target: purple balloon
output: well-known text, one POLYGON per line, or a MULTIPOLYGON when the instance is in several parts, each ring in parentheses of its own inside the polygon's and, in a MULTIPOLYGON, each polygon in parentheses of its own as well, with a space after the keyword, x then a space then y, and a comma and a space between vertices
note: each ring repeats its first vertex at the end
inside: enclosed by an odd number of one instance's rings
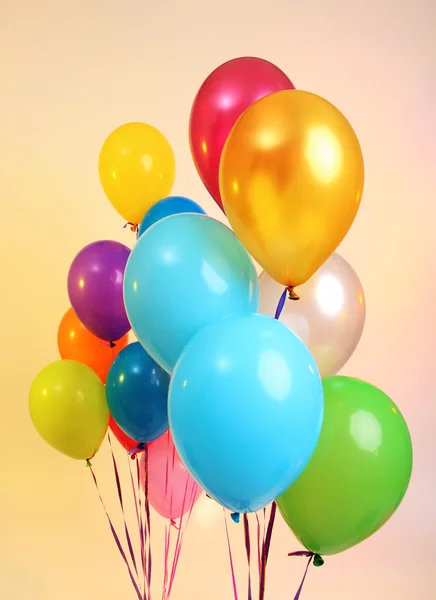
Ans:
POLYGON ((126 314, 123 297, 123 283, 125 267, 130 254, 130 249, 122 244, 114 241, 97 241, 86 246, 77 255, 73 261, 68 274, 68 292, 71 306, 81 322, 93 333, 99 338, 110 342, 114 342, 122 337, 129 331, 131 327, 126 314))

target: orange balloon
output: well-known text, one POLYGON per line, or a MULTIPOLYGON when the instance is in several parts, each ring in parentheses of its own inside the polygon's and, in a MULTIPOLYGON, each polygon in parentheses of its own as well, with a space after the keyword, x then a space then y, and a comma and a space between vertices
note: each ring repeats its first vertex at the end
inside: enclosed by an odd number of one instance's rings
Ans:
POLYGON ((98 338, 85 327, 78 318, 71 307, 65 314, 60 323, 58 330, 58 335, 57 339, 59 352, 62 359, 69 359, 77 361, 89 366, 100 378, 103 383, 105 383, 108 372, 115 357, 128 343, 128 334, 117 341, 115 347, 110 347, 109 343, 98 338))

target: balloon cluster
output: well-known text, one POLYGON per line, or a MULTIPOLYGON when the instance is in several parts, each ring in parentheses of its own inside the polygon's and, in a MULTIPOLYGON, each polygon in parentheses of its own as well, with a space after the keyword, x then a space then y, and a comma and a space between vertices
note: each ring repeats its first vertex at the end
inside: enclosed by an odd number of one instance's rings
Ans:
POLYGON ((70 457, 87 460, 97 452, 110 422, 113 433, 129 452, 149 444, 149 500, 166 517, 180 516, 181 499, 168 503, 165 469, 168 447, 178 464, 172 483, 181 490, 190 484, 196 499, 201 489, 227 509, 239 513, 256 512, 276 500, 282 516, 310 553, 332 554, 353 546, 381 527, 397 508, 408 486, 413 460, 408 428, 396 405, 382 392, 366 382, 336 375, 353 353, 362 333, 365 317, 365 301, 362 286, 352 267, 335 251, 354 221, 362 196, 364 173, 362 153, 355 131, 336 107, 317 95, 295 89, 289 78, 273 64, 257 58, 238 58, 219 67, 203 83, 193 103, 189 131, 192 156, 201 180, 227 217, 232 229, 206 215, 200 206, 186 197, 169 196, 175 179, 175 158, 166 137, 150 125, 129 122, 109 134, 99 156, 99 177, 109 201, 137 233, 133 250, 115 241, 97 241, 83 248, 73 261, 67 278, 71 306, 59 325, 58 345, 62 360, 47 366, 35 379, 30 394, 30 412, 36 428, 48 443, 70 457), (258 279, 251 256, 265 269, 258 279), (128 344, 128 330, 132 329, 139 341, 128 344))

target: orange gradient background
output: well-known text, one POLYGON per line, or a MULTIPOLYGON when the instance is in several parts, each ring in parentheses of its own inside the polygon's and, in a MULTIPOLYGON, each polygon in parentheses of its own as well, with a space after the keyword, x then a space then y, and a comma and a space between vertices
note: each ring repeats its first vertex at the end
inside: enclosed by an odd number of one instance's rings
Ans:
MULTIPOLYGON (((57 358, 56 336, 59 322, 68 306, 66 278, 71 260, 82 246, 97 239, 113 239, 132 245, 133 238, 102 193, 97 174, 98 152, 107 134, 118 125, 133 120, 147 121, 163 131, 173 146, 177 162, 176 193, 192 197, 214 217, 224 218, 201 184, 190 158, 187 130, 192 97, 205 77, 220 63, 235 56, 254 54, 270 60, 286 71, 298 88, 315 92, 333 102, 351 121, 361 142, 366 164, 366 183, 360 212, 340 251, 358 272, 367 298, 367 325, 360 345, 343 372, 376 383, 394 399, 409 422, 415 449, 415 468, 409 493, 395 517, 374 537, 346 553, 328 559, 323 569, 311 569, 302 600, 434 599, 433 557, 436 529, 434 498, 436 491, 434 458, 436 411, 435 224, 436 220, 435 157, 436 56, 434 36, 436 5, 429 0, 383 0, 364 2, 309 0, 297 3, 287 0, 155 1, 16 0, 3 4, 0 20, 0 149, 1 255, 0 522, 0 597, 10 600, 135 600, 125 568, 112 541, 88 471, 83 464, 65 458, 47 446, 32 427, 27 408, 28 389, 34 376, 45 364, 57 358)), ((203 498, 195 510, 182 553, 173 600, 232 599, 222 515, 213 503, 203 498)), ((299 548, 289 529, 278 519, 270 560, 267 600, 291 600, 304 570, 303 559, 287 558, 287 553, 299 548)), ((107 445, 93 462, 111 511, 117 510, 107 445)), ((246 570, 241 527, 230 525, 242 598, 246 570)), ((155 528, 154 576, 160 581, 163 534, 161 522, 155 528)))

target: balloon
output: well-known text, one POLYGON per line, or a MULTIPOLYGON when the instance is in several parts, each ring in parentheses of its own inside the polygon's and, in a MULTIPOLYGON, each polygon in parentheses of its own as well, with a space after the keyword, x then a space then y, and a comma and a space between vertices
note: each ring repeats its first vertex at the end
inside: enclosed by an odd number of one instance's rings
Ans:
POLYGON ((184 464, 199 484, 212 497, 231 511, 248 512, 260 510, 288 488, 303 471, 315 448, 320 434, 323 414, 323 395, 321 381, 313 358, 299 338, 277 320, 258 314, 229 316, 201 330, 188 344, 174 371, 170 387, 169 400, 170 427, 175 445, 184 464))
POLYGON ((74 312, 72 308, 69 308, 59 324, 57 340, 59 352, 62 359, 72 359, 87 365, 99 376, 103 383, 105 383, 107 374, 114 358, 128 343, 128 334, 121 338, 114 347, 98 338, 83 325, 74 312))
POLYGON ((107 378, 106 389, 106 397, 110 411, 115 421, 128 436, 142 443, 152 441, 164 433, 168 427, 167 401, 169 382, 169 375, 155 363, 138 342, 134 342, 122 350, 113 362, 107 378))
MULTIPOLYGON (((188 512, 201 495, 201 489, 185 468, 180 459, 176 450, 169 430, 148 446, 148 495, 150 503, 161 516, 168 519, 178 519, 188 512)), ((144 470, 146 456, 142 455, 141 460, 141 466, 144 470)))
POLYGON ((187 198, 180 196, 172 196, 159 201, 148 210, 139 226, 137 236, 138 238, 150 227, 155 223, 164 218, 175 214, 188 213, 206 214, 204 210, 195 202, 187 198))
POLYGON ((125 336, 130 329, 123 301, 123 285, 124 271, 130 252, 129 248, 115 241, 98 241, 88 245, 81 250, 75 258, 68 273, 68 292, 71 305, 79 320, 93 333, 100 339, 113 342, 125 336))
POLYGON ((150 125, 143 123, 127 123, 114 130, 105 141, 101 149, 99 157, 99 175, 101 184, 107 197, 119 214, 127 221, 138 225, 149 208, 159 200, 168 196, 173 186, 175 178, 175 158, 171 147, 165 136, 159 131, 150 125))
POLYGON ((198 173, 208 191, 220 208, 224 210, 220 194, 218 176, 221 153, 225 142, 233 126, 242 113, 253 103, 268 94, 286 89, 294 89, 294 85, 278 67, 263 59, 251 57, 241 57, 226 62, 210 74, 201 87, 195 98, 191 112, 189 129, 191 153, 198 173))
MULTIPOLYGON (((361 337, 365 320, 365 300, 362 286, 353 268, 339 255, 334 253, 308 282, 299 289, 300 298, 298 302, 286 302, 280 316, 280 320, 300 337, 312 353, 322 377, 336 374, 352 355, 361 337)), ((275 281, 264 271, 259 278, 260 297, 259 312, 267 315, 274 316, 278 300, 284 288, 275 281)))
POLYGON ((138 446, 139 442, 134 440, 127 435, 117 424, 113 418, 110 414, 109 427, 111 431, 118 441, 123 447, 125 450, 129 452, 134 449, 138 446))
POLYGON ((362 153, 357 137, 348 121, 333 105, 316 95, 307 92, 284 90, 262 98, 243 114, 230 134, 223 151, 220 167, 220 189, 226 214, 234 231, 247 250, 272 278, 286 286, 293 287, 305 283, 333 252, 349 230, 358 210, 363 188, 364 173, 362 153))
POLYGON ((143 234, 132 251, 126 270, 124 286, 124 296, 128 317, 137 338, 156 362, 171 373, 184 347, 194 334, 206 325, 225 315, 256 311, 258 304, 258 285, 256 272, 250 258, 231 230, 219 222, 204 215, 192 214, 180 214, 169 217, 157 223, 143 234))
POLYGON ((283 517, 294 533, 305 547, 314 553, 327 555, 339 553, 361 542, 379 529, 394 513, 404 496, 410 480, 412 467, 412 447, 408 428, 399 410, 389 397, 371 384, 351 378, 337 376, 323 380, 325 403, 324 423, 319 443, 312 458, 302 475, 278 500, 278 506, 283 517))
POLYGON ((29 408, 32 421, 38 432, 47 443, 60 452, 74 459, 85 460, 91 458, 98 450, 105 436, 108 427, 109 413, 105 397, 104 387, 97 375, 86 365, 70 360, 59 360, 51 363, 41 370, 32 383, 29 396, 29 408))

